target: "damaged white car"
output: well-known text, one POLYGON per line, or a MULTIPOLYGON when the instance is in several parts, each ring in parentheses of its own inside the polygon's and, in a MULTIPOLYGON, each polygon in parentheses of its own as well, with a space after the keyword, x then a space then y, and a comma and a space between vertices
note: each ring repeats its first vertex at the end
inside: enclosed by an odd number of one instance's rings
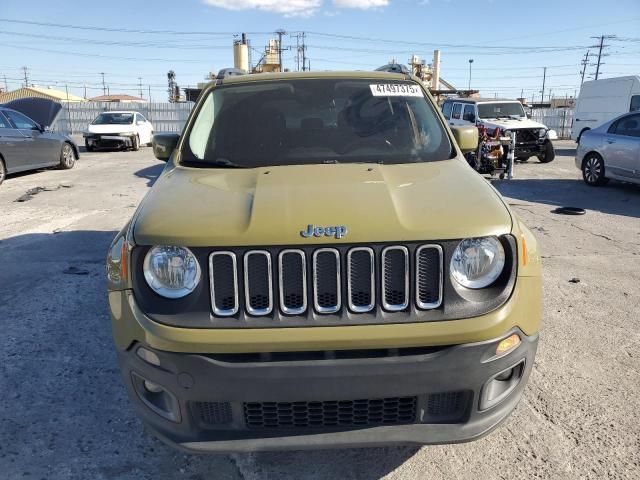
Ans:
POLYGON ((85 141, 85 146, 87 151, 104 148, 116 148, 138 150, 141 145, 151 145, 153 133, 154 133, 153 126, 141 113, 134 111, 108 111, 100 113, 83 134, 85 141))

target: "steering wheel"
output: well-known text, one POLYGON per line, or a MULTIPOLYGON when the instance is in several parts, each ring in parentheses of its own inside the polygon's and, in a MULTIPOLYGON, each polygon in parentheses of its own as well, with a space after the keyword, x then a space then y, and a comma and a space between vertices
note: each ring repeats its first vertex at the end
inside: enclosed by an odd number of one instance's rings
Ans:
POLYGON ((383 138, 377 137, 368 138, 367 136, 363 138, 359 138, 355 140, 350 142, 341 149, 340 153, 344 154, 359 149, 357 148, 369 147, 373 143, 378 144, 387 149, 396 150, 396 147, 388 140, 383 138))

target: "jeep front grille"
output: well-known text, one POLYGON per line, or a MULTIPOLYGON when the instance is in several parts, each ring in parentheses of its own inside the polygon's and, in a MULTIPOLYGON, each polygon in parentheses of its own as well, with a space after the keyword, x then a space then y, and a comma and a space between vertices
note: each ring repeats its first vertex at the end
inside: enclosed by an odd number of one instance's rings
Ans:
POLYGON ((340 256, 338 250, 327 248, 317 249, 313 254, 313 288, 314 304, 315 310, 319 313, 334 313, 341 309, 341 305, 340 256))
POLYGON ((244 264, 245 306, 248 314, 257 316, 270 314, 273 309, 273 290, 271 256, 268 251, 251 250, 244 255, 244 264))
POLYGON ((278 270, 280 307, 283 313, 291 315, 298 315, 304 313, 307 308, 307 291, 306 260, 304 252, 300 250, 290 249, 280 251, 278 270))
POLYGON ((214 314, 220 316, 228 316, 235 315, 239 310, 237 267, 237 262, 235 253, 228 251, 213 252, 209 258, 209 267, 212 309, 214 314))
POLYGON ((304 315, 310 309, 321 315, 333 315, 345 309, 354 314, 364 314, 379 309, 389 312, 407 311, 413 302, 418 310, 429 310, 440 308, 443 300, 443 250, 439 244, 419 245, 412 254, 406 246, 394 245, 376 250, 370 247, 304 248, 249 250, 243 252, 217 251, 209 255, 209 273, 213 316, 233 317, 243 310, 247 315, 256 317, 273 315, 276 309, 286 316, 304 315))
POLYGON ((407 308, 409 300, 409 258, 407 248, 402 246, 391 246, 384 249, 382 253, 382 268, 383 272, 382 287, 383 306, 386 311, 400 311, 407 308))

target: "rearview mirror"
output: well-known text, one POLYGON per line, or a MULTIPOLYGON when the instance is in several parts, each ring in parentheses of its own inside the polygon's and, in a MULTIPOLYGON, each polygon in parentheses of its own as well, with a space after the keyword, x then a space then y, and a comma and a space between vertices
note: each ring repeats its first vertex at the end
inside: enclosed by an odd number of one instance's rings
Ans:
POLYGON ((155 157, 159 160, 163 161, 167 161, 176 147, 180 137, 179 134, 165 133, 154 134, 152 140, 152 146, 155 157))
POLYGON ((458 146, 463 153, 468 153, 476 150, 478 146, 478 129, 474 126, 461 126, 457 127, 452 127, 452 132, 458 146))

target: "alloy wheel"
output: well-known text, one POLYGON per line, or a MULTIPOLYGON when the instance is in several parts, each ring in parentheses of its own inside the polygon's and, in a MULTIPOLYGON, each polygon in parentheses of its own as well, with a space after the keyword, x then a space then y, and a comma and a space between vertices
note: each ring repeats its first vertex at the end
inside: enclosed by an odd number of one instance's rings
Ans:
POLYGON ((589 183, 597 183, 600 178, 602 174, 602 167, 600 161, 597 157, 591 156, 587 161, 585 165, 585 177, 589 183))
POLYGON ((70 145, 66 144, 65 144, 63 148, 63 156, 64 162, 66 167, 70 168, 73 165, 74 161, 74 157, 72 149, 70 145))

